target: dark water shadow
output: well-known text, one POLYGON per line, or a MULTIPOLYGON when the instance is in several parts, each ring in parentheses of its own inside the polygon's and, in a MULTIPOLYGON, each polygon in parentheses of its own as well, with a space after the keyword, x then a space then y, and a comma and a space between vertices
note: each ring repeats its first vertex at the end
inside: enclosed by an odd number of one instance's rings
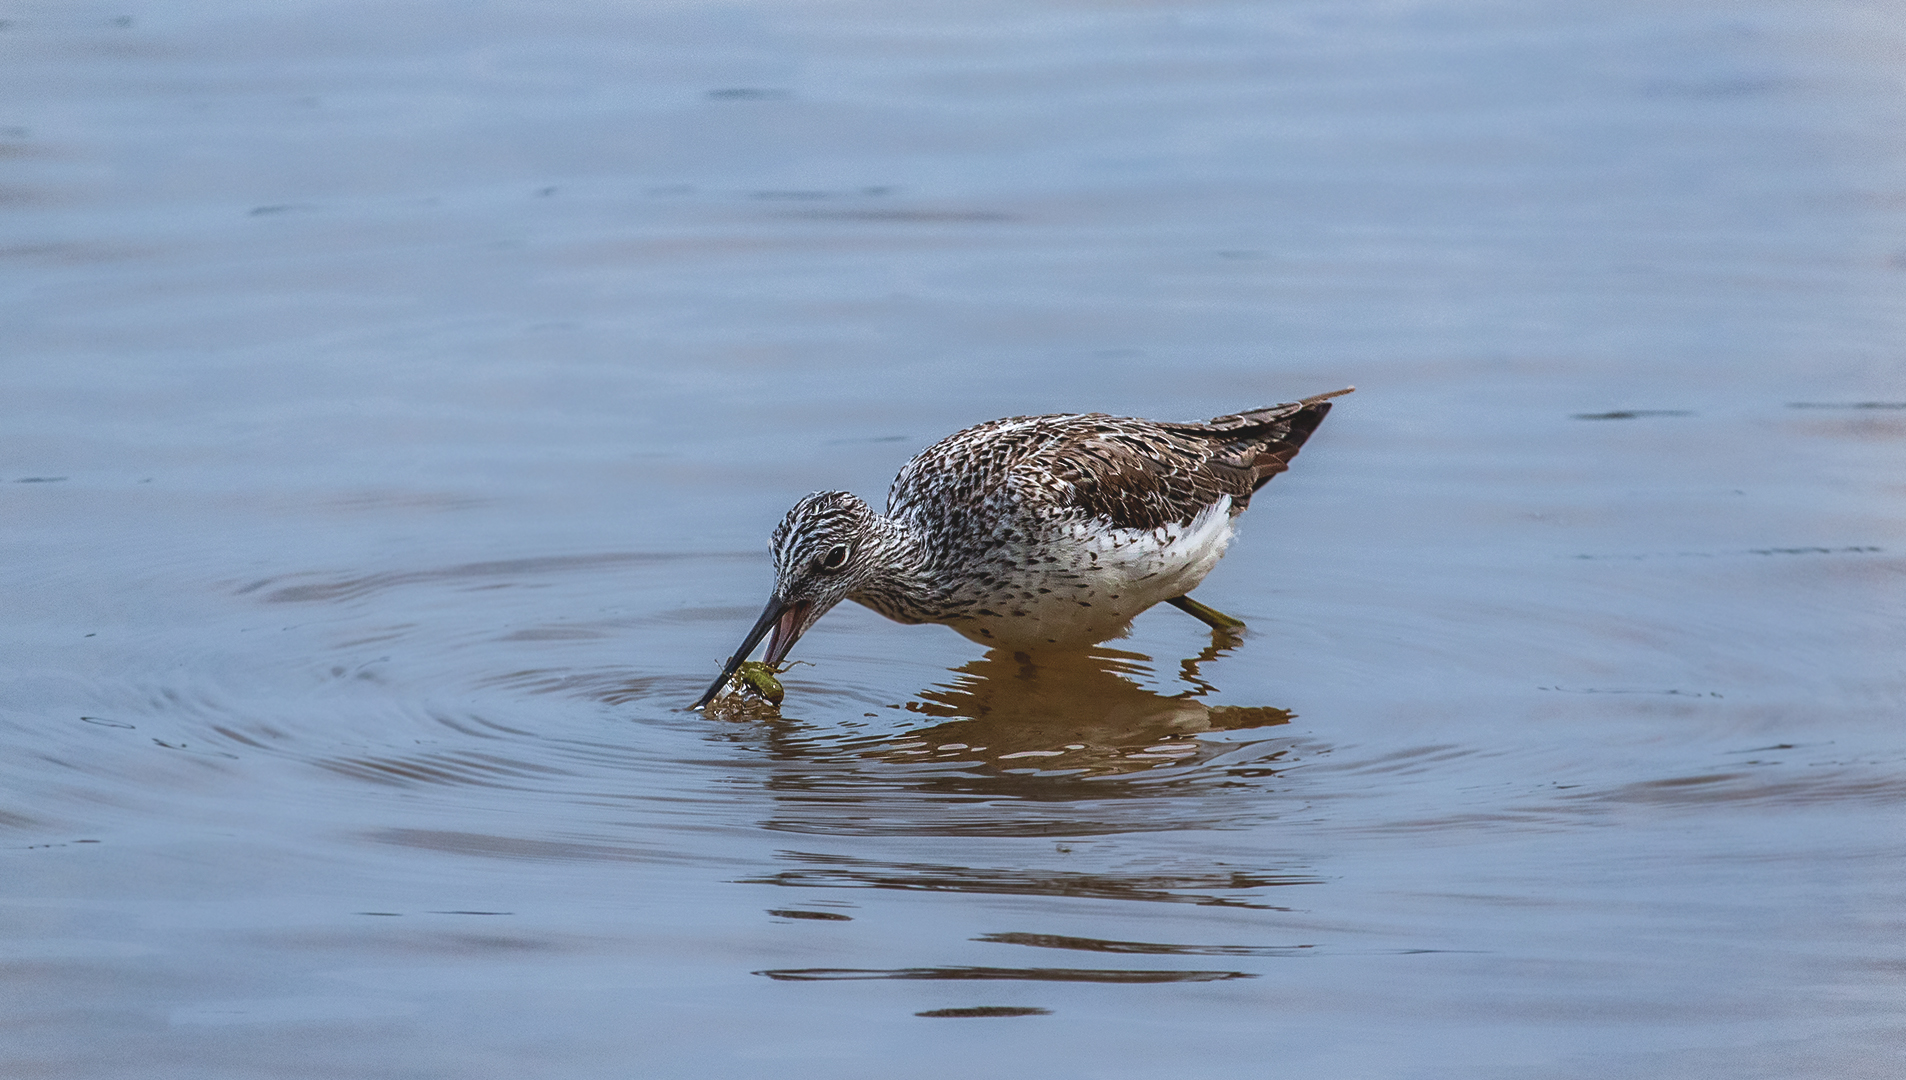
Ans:
POLYGON ((1664 417, 1683 417, 1695 415, 1690 411, 1675 409, 1623 409, 1597 413, 1581 413, 1571 414, 1571 419, 1592 421, 1625 420, 1664 417))
POLYGON ((1051 1010, 1039 1007, 1013 1006, 975 1006, 938 1009, 916 1012, 914 1016, 932 1018, 1000 1018, 1051 1015, 1051 1010))
POLYGON ((980 942, 1018 945, 1031 947, 1130 955, 1270 956, 1283 957, 1311 955, 1316 946, 1308 944, 1281 946, 1195 945, 1110 940, 1060 935, 1005 932, 985 934, 973 939, 980 942))
POLYGON ((962 966, 886 969, 811 968, 762 970, 753 973, 780 981, 933 980, 982 981, 1029 981, 1083 983, 1150 984, 1218 981, 1255 978, 1255 974, 1236 971, 1200 970, 1137 970, 1050 968, 1005 968, 962 966))

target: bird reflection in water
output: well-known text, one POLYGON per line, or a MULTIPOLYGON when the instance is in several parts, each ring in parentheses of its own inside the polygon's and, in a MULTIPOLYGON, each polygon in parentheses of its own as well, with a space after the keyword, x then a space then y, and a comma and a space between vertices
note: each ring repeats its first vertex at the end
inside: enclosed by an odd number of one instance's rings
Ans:
POLYGON ((1293 714, 1281 708, 1208 705, 1197 698, 1214 690, 1199 674, 1199 667, 1238 645, 1235 634, 1214 633, 1211 645, 1195 657, 1181 662, 1180 678, 1189 688, 1171 695, 1148 689, 1135 680, 1151 676, 1147 655, 1099 647, 1086 652, 1038 656, 995 650, 954 670, 956 680, 924 691, 904 709, 946 721, 866 750, 866 755, 891 761, 984 762, 1004 770, 1055 773, 1113 774, 1200 760, 1225 747, 1197 738, 1208 732, 1260 728, 1288 723, 1293 714))
MULTIPOLYGON (((952 670, 953 678, 879 714, 812 724, 795 719, 728 726, 725 738, 759 745, 773 770, 765 782, 777 809, 764 826, 781 831, 834 835, 1087 836, 1240 823, 1280 812, 1277 800, 1208 798, 1213 791, 1259 790, 1293 762, 1293 744, 1268 732, 1214 738, 1211 733, 1275 728, 1292 720, 1287 709, 1211 705, 1197 699, 1213 690, 1199 675, 1199 667, 1237 644, 1226 634, 1197 656, 1181 662, 1182 691, 1161 693, 1148 656, 1103 648, 1075 654, 1031 655, 998 650, 952 670), (903 709, 930 721, 916 728, 906 725, 903 709)), ((802 700, 813 700, 829 691, 802 686, 802 700)))

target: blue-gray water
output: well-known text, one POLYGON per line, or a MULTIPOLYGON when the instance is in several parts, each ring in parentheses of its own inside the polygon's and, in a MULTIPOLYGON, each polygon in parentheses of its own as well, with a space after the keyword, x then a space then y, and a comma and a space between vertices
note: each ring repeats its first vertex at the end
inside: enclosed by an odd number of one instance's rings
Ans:
POLYGON ((14 0, 0 28, 0 1076, 105 1078, 938 1077, 1897 1077, 1906 1043, 1906 624, 1906 357, 1906 27, 1895 4, 1788 0, 1601 2, 402 4, 14 0), (828 486, 876 497, 911 452, 970 422, 1061 409, 1189 419, 1359 385, 1263 497, 1200 598, 1251 621, 1244 644, 1187 669, 1210 635, 1167 608, 1093 660, 1032 678, 940 627, 900 628, 843 607, 800 644, 781 722, 683 713, 755 615, 770 580, 765 536, 795 497, 828 486), (916 1016, 985 1006, 1045 1011, 1021 1016, 916 1016))

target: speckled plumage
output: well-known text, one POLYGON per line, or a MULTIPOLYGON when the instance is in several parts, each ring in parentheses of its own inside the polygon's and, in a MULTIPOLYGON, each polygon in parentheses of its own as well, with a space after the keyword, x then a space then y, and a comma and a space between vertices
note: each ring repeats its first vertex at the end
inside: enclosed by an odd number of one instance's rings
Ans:
POLYGON ((797 638, 834 604, 849 598, 902 623, 940 622, 979 642, 1018 649, 1079 648, 1119 635, 1148 606, 1187 595, 1219 560, 1233 533, 1233 521, 1265 482, 1286 469, 1341 392, 1195 423, 1170 423, 1092 413, 1010 417, 965 429, 924 450, 899 470, 882 516, 850 492, 820 492, 800 500, 776 530, 771 542, 778 579, 773 601, 728 669, 732 670, 771 628, 769 663, 778 662, 797 638))

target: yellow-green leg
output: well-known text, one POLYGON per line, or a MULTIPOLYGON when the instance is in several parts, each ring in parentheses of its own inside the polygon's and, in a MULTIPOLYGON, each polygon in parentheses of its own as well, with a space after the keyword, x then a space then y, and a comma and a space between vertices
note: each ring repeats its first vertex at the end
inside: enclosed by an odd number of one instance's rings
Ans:
POLYGON ((1246 625, 1243 621, 1218 611, 1186 596, 1171 599, 1166 602, 1198 619, 1217 631, 1235 631, 1244 629, 1246 625))
POLYGON ((1211 631, 1211 641, 1197 656, 1181 661, 1181 677, 1194 688, 1178 696, 1191 697, 1216 692, 1217 688, 1204 680, 1198 670, 1202 664, 1213 661, 1241 645, 1244 639, 1241 629, 1228 627, 1220 628, 1214 627, 1211 631))

